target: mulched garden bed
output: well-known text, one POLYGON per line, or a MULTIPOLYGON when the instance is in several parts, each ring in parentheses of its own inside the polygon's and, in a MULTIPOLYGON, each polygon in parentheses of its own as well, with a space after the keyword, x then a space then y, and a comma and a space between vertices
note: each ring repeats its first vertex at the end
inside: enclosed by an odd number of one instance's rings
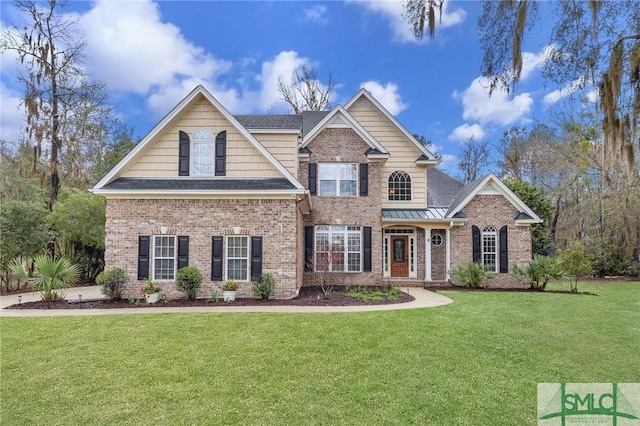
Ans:
MULTIPOLYGON (((5 309, 102 309, 125 308, 147 308, 152 309, 156 307, 214 307, 237 306, 284 306, 288 305, 301 306, 352 306, 385 304, 385 302, 361 301, 346 295, 343 287, 334 287, 330 295, 325 296, 320 288, 312 287, 302 287, 299 297, 289 300, 272 299, 266 300, 259 300, 252 298, 238 298, 230 303, 225 303, 221 298, 217 303, 206 299, 197 299, 193 300, 183 299, 172 299, 165 303, 161 302, 150 304, 141 303, 135 304, 130 303, 126 300, 113 301, 109 300, 88 300, 80 302, 74 301, 65 301, 49 302, 37 301, 11 305, 5 309)), ((401 297, 395 300, 387 300, 386 304, 406 303, 416 299, 409 294, 402 293, 401 297)))

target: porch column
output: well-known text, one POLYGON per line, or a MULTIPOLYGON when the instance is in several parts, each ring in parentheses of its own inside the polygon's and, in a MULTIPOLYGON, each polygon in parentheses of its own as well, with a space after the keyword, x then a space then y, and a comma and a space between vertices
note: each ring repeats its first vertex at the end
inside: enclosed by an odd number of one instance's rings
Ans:
POLYGON ((431 250, 431 228, 425 228, 425 261, 426 281, 432 281, 432 263, 431 259, 432 255, 431 250))
POLYGON ((451 257, 450 236, 450 230, 448 227, 445 232, 445 246, 446 244, 445 251, 446 256, 445 267, 446 271, 445 272, 445 276, 446 280, 450 280, 450 276, 449 272, 451 268, 451 257))

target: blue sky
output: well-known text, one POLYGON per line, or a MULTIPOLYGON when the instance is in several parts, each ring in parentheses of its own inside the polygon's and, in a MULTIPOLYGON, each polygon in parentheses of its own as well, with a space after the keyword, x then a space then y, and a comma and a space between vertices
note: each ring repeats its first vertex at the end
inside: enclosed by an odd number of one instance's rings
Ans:
MULTIPOLYGON (((336 85, 334 104, 344 104, 362 87, 367 88, 410 132, 420 134, 433 141, 437 152, 445 156, 444 168, 455 175, 460 144, 469 137, 497 142, 504 131, 515 125, 526 125, 536 121, 548 121, 550 108, 561 99, 561 88, 545 86, 539 71, 547 38, 545 31, 527 35, 522 80, 510 94, 495 91, 490 99, 479 73, 481 54, 477 39, 477 17, 481 10, 481 2, 448 0, 434 40, 415 41, 403 20, 401 1, 348 0, 327 2, 305 1, 234 2, 204 1, 99 0, 91 2, 73 1, 66 10, 76 15, 87 40, 86 70, 108 84, 111 102, 122 120, 133 126, 136 139, 144 136, 159 119, 198 84, 202 84, 234 114, 286 112, 276 87, 278 75, 288 77, 302 64, 315 65, 320 81, 326 82, 330 73, 336 85)), ((17 85, 14 57, 2 54, 0 137, 8 141, 16 140, 24 115, 19 106, 21 87, 17 85)), ((16 19, 12 3, 1 1, 2 26, 16 19)))

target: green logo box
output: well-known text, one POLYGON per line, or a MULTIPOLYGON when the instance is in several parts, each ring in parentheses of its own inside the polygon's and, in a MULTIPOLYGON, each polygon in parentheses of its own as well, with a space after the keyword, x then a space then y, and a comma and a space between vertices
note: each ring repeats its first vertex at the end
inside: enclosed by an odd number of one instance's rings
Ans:
POLYGON ((538 426, 612 426, 640 426, 640 383, 538 383, 538 426))

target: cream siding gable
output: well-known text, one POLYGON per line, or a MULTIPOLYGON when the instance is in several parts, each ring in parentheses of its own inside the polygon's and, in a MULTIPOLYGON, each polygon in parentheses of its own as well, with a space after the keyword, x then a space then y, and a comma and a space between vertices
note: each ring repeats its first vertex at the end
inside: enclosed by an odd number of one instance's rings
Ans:
POLYGON ((425 207, 427 203, 426 198, 426 168, 415 165, 415 160, 423 154, 413 143, 409 141, 406 137, 376 106, 369 102, 361 99, 348 107, 349 114, 357 120, 361 126, 383 146, 390 154, 382 168, 382 198, 381 202, 383 208, 410 208, 425 207), (386 191, 389 175, 397 170, 403 170, 411 175, 412 183, 412 200, 404 202, 398 201, 388 201, 388 195, 386 191))
POLYGON ((222 131, 227 130, 226 163, 226 177, 281 177, 281 175, 275 168, 213 105, 203 97, 192 107, 183 113, 179 119, 158 135, 148 148, 146 152, 120 176, 125 177, 178 177, 178 151, 179 131, 185 131, 190 137, 195 132, 202 129, 210 131, 214 136, 222 131))
POLYGON ((293 175, 298 177, 298 143, 299 133, 268 133, 252 132, 252 135, 293 175))

